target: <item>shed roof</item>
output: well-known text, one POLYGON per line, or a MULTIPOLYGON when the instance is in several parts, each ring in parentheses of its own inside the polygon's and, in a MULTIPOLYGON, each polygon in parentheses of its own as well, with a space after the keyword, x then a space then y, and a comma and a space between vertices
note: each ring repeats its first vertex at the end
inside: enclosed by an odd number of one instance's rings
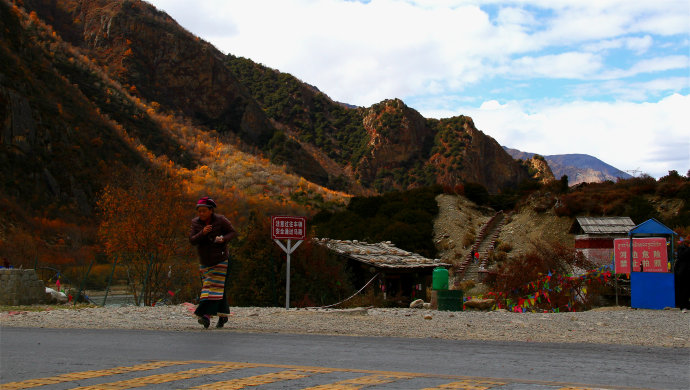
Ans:
POLYGON ((339 254, 357 261, 371 265, 378 268, 401 269, 428 268, 440 266, 448 267, 452 264, 443 263, 438 259, 432 259, 426 258, 418 254, 395 247, 390 241, 375 243, 374 244, 355 240, 339 240, 324 238, 315 238, 313 242, 322 245, 339 254))
POLYGON ((627 234, 635 225, 630 217, 577 217, 576 219, 585 234, 627 234))
POLYGON ((652 218, 648 220, 630 230, 628 234, 631 235, 679 235, 655 219, 652 218))

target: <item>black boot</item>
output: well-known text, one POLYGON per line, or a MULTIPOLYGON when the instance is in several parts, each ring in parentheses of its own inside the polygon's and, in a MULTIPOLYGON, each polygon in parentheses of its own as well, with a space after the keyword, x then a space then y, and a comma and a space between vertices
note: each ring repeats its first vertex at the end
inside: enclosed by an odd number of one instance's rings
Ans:
POLYGON ((224 324, 228 322, 228 318, 225 316, 219 316, 218 322, 217 323, 216 328, 221 328, 225 325, 224 324))
POLYGON ((210 325, 210 318, 208 315, 204 315, 199 317, 198 322, 199 324, 203 325, 205 329, 208 329, 210 325))

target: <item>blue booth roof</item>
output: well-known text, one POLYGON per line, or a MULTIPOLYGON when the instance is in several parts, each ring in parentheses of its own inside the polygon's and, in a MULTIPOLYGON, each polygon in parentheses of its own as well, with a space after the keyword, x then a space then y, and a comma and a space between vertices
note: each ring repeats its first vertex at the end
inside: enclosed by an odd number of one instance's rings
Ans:
POLYGON ((660 223, 660 222, 653 218, 652 218, 634 227, 628 233, 629 236, 636 235, 648 234, 663 235, 678 235, 673 230, 660 223))

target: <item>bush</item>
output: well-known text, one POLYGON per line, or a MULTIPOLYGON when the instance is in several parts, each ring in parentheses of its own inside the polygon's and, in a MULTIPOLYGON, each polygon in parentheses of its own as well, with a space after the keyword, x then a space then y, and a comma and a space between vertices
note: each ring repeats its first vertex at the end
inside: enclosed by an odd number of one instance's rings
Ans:
POLYGON ((474 242, 476 237, 475 234, 469 231, 465 233, 462 243, 463 247, 467 247, 471 246, 474 242))
POLYGON ((464 194, 468 199, 472 201, 478 205, 486 205, 489 201, 489 194, 486 188, 480 184, 476 183, 464 183, 464 194))
POLYGON ((508 252, 512 251, 513 248, 511 244, 505 242, 501 242, 497 247, 497 251, 500 251, 508 253, 508 252))
POLYGON ((597 302, 599 298, 597 286, 576 278, 570 278, 566 275, 573 273, 573 267, 584 269, 591 269, 592 265, 585 260, 580 254, 558 242, 548 243, 532 242, 533 249, 522 258, 516 258, 499 265, 496 277, 489 280, 496 296, 500 297, 505 304, 517 302, 535 295, 539 288, 538 283, 545 280, 550 284, 547 301, 535 302, 534 306, 540 310, 576 310, 590 308, 593 302, 597 302))

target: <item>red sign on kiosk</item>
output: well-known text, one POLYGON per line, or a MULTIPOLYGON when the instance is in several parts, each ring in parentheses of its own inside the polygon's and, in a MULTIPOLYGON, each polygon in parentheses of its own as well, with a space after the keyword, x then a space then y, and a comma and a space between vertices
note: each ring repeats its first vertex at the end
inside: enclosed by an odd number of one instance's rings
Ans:
POLYGON ((306 217, 281 216, 271 216, 272 226, 272 239, 289 239, 304 240, 306 233, 306 217))
MULTIPOLYGON (((644 272, 668 272, 668 259, 666 245, 666 239, 662 237, 658 238, 637 238, 633 239, 633 251, 632 255, 634 272, 640 272, 640 262, 644 272)), ((614 239, 614 255, 615 259, 616 273, 630 273, 630 239, 614 239)))

